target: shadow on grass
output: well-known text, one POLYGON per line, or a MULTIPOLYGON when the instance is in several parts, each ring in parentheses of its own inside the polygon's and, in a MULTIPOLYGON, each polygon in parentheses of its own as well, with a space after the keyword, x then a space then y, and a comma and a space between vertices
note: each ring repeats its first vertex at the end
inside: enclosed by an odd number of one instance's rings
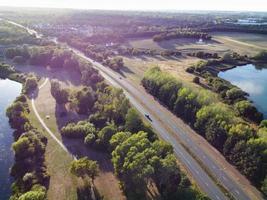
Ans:
MULTIPOLYGON (((94 200, 94 198, 92 198, 92 196, 90 186, 83 185, 85 186, 78 187, 77 190, 77 199, 80 200, 94 200)), ((96 196, 95 200, 102 200, 104 199, 103 196, 101 196, 96 187, 93 187, 94 192, 95 194, 95 198, 96 196)))

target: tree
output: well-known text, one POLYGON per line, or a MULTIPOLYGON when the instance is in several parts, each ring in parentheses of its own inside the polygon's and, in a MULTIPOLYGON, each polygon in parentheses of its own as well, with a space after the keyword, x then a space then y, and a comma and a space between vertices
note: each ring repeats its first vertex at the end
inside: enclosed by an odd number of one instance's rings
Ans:
POLYGON ((147 133, 141 131, 137 133, 132 135, 128 133, 120 132, 113 136, 110 141, 112 145, 115 149, 112 153, 112 161, 114 166, 115 172, 123 182, 126 191, 130 190, 136 193, 140 194, 144 191, 149 180, 152 179, 154 180, 160 192, 161 192, 167 196, 171 193, 176 192, 178 188, 180 181, 180 171, 176 163, 176 159, 173 154, 173 150, 170 144, 157 140, 152 143, 148 138, 147 133))
POLYGON ((98 176, 99 172, 99 166, 96 161, 89 160, 88 158, 84 157, 77 160, 72 161, 70 167, 70 172, 75 175, 84 179, 86 178, 86 176, 90 177, 92 181, 93 184, 96 176, 98 176))
POLYGON ((267 128, 267 120, 262 120, 260 124, 260 128, 267 128))
POLYGON ((226 92, 226 96, 228 100, 229 99, 231 102, 235 102, 239 100, 243 100, 246 94, 246 93, 241 90, 241 89, 235 87, 231 89, 226 92))
POLYGON ((58 81, 52 80, 51 83, 51 93, 52 95, 55 99, 58 104, 64 104, 68 102, 69 97, 69 93, 67 89, 62 89, 60 83, 58 81))
POLYGON ((32 92, 36 89, 38 85, 37 80, 35 76, 31 76, 32 77, 28 77, 26 80, 24 88, 25 92, 28 93, 32 92))
POLYGON ((107 147, 109 146, 109 142, 111 138, 117 131, 117 127, 113 124, 110 124, 106 126, 100 130, 98 134, 98 138, 100 139, 101 143, 103 145, 102 149, 103 147, 107 147))
POLYGON ((111 149, 113 150, 119 145, 131 136, 131 133, 129 132, 118 132, 112 136, 109 142, 110 142, 111 149))
POLYGON ((69 123, 69 124, 63 127, 62 126, 61 133, 62 135, 67 137, 74 138, 84 138, 88 135, 91 134, 95 135, 96 131, 94 124, 90 123, 86 121, 79 121, 77 124, 73 123, 69 123))
POLYGON ((140 116, 134 108, 130 108, 132 109, 129 109, 126 116, 125 129, 130 132, 137 133, 137 132, 142 130, 144 126, 143 123, 143 122, 140 116))
POLYGON ((28 192, 27 192, 19 197, 18 200, 44 200, 46 199, 46 195, 45 192, 41 191, 30 191, 28 192))
POLYGON ((93 91, 91 87, 84 87, 83 89, 77 92, 76 96, 77 100, 78 112, 81 114, 88 114, 93 107, 96 100, 96 96, 94 91, 93 91))
POLYGON ((234 106, 235 109, 238 114, 247 118, 251 120, 256 122, 260 122, 263 118, 263 115, 257 111, 256 107, 252 105, 253 104, 246 100, 241 101, 237 102, 234 106))

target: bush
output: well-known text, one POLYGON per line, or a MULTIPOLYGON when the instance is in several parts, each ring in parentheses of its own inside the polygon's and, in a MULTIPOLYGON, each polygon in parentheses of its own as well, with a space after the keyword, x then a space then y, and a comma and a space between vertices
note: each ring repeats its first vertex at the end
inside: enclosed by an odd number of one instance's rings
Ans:
POLYGON ((96 136, 95 135, 90 133, 90 134, 87 135, 84 140, 84 143, 89 146, 93 145, 96 139, 96 136))
POLYGON ((85 121, 81 121, 76 124, 74 123, 70 123, 66 126, 62 127, 61 132, 62 135, 66 137, 75 138, 84 138, 89 134, 95 134, 96 132, 96 130, 93 124, 90 123, 85 121))
POLYGON ((238 114, 251 120, 259 123, 263 118, 263 114, 258 112, 255 106, 251 105, 253 104, 248 101, 245 100, 237 102, 234 106, 235 109, 238 114))
POLYGON ((38 85, 37 78, 34 76, 27 78, 25 84, 24 89, 27 94, 28 94, 32 92, 36 89, 37 89, 38 85))
POLYGON ((193 80, 194 83, 199 84, 200 82, 200 81, 199 77, 194 77, 193 80))

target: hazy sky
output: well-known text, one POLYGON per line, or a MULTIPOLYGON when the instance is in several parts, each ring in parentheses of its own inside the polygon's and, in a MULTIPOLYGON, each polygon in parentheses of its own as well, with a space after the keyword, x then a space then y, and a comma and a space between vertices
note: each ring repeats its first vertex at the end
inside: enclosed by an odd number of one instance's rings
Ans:
POLYGON ((136 10, 140 9, 145 10, 232 10, 255 11, 267 11, 267 0, 0 0, 0 6, 12 6, 35 7, 56 7, 71 8, 94 9, 120 9, 127 10, 125 9, 136 10))

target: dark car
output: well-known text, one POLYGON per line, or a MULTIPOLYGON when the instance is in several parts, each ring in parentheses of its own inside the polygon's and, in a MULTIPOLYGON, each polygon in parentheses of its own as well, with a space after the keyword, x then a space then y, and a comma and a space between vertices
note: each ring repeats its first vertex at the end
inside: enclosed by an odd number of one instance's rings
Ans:
POLYGON ((152 120, 148 114, 145 114, 145 116, 148 120, 152 122, 152 120))

